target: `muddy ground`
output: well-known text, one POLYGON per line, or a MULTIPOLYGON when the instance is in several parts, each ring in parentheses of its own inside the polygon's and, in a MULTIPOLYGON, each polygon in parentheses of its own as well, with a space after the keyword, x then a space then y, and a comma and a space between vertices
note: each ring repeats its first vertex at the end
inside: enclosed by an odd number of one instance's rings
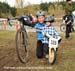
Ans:
POLYGON ((19 60, 16 53, 15 40, 15 36, 16 32, 10 31, 0 31, 0 71, 22 71, 20 70, 25 71, 75 71, 75 34, 72 34, 70 38, 69 39, 65 39, 64 34, 61 34, 62 38, 63 38, 61 43, 59 44, 59 48, 57 54, 56 63, 55 61, 54 65, 50 65, 47 59, 43 58, 44 59, 38 59, 36 56, 36 43, 37 39, 36 38, 36 34, 34 33, 28 33, 28 44, 27 48, 29 49, 29 59, 27 63, 26 64, 22 64, 19 60))

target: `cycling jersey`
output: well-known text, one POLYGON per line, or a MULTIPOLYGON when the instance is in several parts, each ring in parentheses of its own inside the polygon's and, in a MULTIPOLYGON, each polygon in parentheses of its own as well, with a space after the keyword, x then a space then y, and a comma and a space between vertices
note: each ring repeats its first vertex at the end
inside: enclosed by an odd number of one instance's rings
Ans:
MULTIPOLYGON (((42 31, 41 29, 36 29, 37 36, 37 40, 41 40, 42 42, 43 38, 42 31)), ((36 28, 44 27, 46 25, 43 23, 38 23, 35 25, 35 29, 36 28)))

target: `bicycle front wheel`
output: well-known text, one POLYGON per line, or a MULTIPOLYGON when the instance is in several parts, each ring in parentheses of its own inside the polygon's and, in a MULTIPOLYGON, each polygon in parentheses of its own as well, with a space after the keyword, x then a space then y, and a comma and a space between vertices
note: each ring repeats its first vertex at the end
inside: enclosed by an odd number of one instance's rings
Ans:
POLYGON ((54 63, 56 59, 56 51, 54 49, 50 49, 49 47, 49 62, 51 65, 54 64, 54 63))
POLYGON ((16 34, 16 49, 19 60, 23 63, 26 63, 28 55, 28 52, 26 47, 27 45, 27 35, 25 30, 19 29, 16 34))

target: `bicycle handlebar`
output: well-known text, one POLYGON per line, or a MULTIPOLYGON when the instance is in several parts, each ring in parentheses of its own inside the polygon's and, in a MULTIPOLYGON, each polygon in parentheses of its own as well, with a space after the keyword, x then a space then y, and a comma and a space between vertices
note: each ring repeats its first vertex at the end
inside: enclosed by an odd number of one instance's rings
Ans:
POLYGON ((29 16, 25 16, 27 15, 18 17, 11 18, 7 18, 7 21, 11 27, 12 25, 10 22, 10 20, 16 20, 16 19, 20 21, 25 25, 29 25, 28 26, 32 23, 32 21, 29 16))
POLYGON ((7 18, 7 22, 8 22, 11 27, 12 25, 12 23, 11 25, 10 20, 14 20, 19 19, 19 17, 16 17, 12 18, 7 18))

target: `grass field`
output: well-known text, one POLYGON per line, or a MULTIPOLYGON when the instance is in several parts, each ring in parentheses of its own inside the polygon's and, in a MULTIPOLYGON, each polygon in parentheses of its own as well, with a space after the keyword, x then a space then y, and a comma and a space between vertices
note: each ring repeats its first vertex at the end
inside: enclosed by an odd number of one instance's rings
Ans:
POLYGON ((59 50, 58 48, 56 63, 55 61, 54 65, 50 65, 48 62, 48 60, 43 58, 44 59, 37 59, 36 54, 36 34, 34 33, 28 33, 28 44, 27 48, 28 47, 30 51, 29 57, 29 61, 25 64, 20 63, 20 62, 17 57, 16 53, 15 44, 15 36, 16 32, 10 31, 0 31, 0 71, 4 71, 2 70, 7 71, 5 70, 10 71, 22 71, 20 70, 25 71, 75 71, 75 34, 73 33, 72 33, 70 38, 69 39, 65 39, 64 34, 64 33, 61 34, 62 38, 62 41, 59 45, 59 50), (20 69, 22 70, 18 69, 13 69, 15 70, 11 69, 7 69, 4 67, 16 67, 14 68, 20 67, 24 67, 22 68, 29 67, 36 67, 38 68, 36 69, 20 69), (44 67, 44 69, 39 69, 38 67, 42 67, 40 68, 44 67), (51 69, 46 69, 46 67, 48 67, 51 69))

